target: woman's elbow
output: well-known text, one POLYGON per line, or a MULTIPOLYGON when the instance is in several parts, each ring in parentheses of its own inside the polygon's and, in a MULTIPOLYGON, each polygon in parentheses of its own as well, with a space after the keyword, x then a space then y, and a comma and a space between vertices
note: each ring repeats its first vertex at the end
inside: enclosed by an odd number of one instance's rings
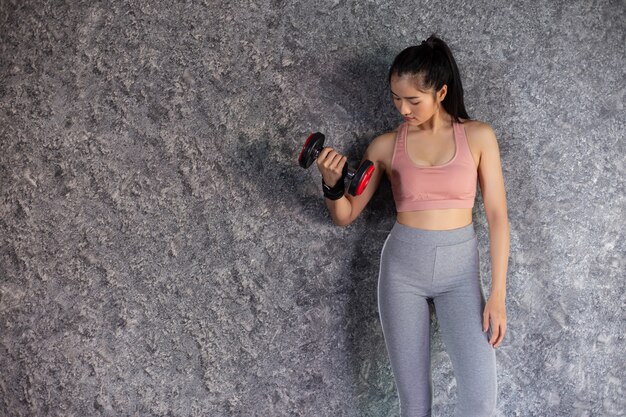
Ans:
POLYGON ((350 219, 345 220, 333 219, 333 223, 337 226, 340 227, 346 227, 352 223, 352 220, 350 219))
POLYGON ((354 220, 355 219, 351 217, 353 216, 348 216, 344 218, 340 218, 336 217, 333 216, 333 223, 337 226, 341 227, 345 227, 351 224, 354 220))

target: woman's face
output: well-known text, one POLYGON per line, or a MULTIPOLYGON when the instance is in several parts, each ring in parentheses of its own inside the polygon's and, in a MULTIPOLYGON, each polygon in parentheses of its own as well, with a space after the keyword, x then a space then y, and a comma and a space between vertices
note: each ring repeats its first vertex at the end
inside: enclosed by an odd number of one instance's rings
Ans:
POLYGON ((415 79, 407 75, 404 75, 399 77, 394 75, 391 79, 390 86, 392 99, 396 107, 410 125, 418 125, 430 119, 439 111, 441 102, 445 96, 448 87, 445 84, 435 96, 433 88, 425 93, 419 90, 415 86, 415 79))

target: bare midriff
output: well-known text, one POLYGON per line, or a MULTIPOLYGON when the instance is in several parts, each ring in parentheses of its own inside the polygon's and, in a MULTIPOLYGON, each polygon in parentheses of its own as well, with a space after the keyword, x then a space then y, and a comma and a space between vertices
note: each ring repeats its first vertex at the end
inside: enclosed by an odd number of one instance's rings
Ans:
POLYGON ((429 230, 446 230, 464 227, 472 222, 472 208, 451 208, 449 209, 440 209, 424 210, 401 212, 397 212, 397 219, 398 223, 411 227, 429 230))

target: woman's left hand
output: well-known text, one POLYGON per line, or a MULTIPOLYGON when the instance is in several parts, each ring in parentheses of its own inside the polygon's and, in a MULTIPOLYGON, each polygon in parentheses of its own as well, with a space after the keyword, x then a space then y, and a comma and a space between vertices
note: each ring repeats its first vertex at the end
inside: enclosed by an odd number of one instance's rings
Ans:
POLYGON ((489 342, 495 348, 499 347, 506 332, 506 309, 504 300, 490 296, 485 306, 483 317, 483 332, 487 331, 491 321, 491 337, 489 342))

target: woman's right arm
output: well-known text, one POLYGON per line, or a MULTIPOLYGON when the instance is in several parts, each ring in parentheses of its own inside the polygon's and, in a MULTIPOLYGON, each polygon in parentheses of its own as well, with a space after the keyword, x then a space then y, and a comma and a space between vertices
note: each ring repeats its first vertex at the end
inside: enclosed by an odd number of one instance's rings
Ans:
MULTIPOLYGON (((374 164, 375 169, 371 176, 367 186, 359 196, 352 196, 346 193, 340 199, 334 200, 325 198, 325 202, 334 223, 339 226, 347 226, 355 220, 365 207, 372 197, 377 189, 385 169, 384 160, 389 147, 388 144, 390 138, 388 134, 379 136, 372 141, 368 147, 363 157, 362 161, 369 160, 374 164)), ((324 148, 317 158, 316 163, 325 183, 331 187, 335 185, 341 178, 343 167, 346 162, 346 157, 338 153, 331 148, 324 148)))

